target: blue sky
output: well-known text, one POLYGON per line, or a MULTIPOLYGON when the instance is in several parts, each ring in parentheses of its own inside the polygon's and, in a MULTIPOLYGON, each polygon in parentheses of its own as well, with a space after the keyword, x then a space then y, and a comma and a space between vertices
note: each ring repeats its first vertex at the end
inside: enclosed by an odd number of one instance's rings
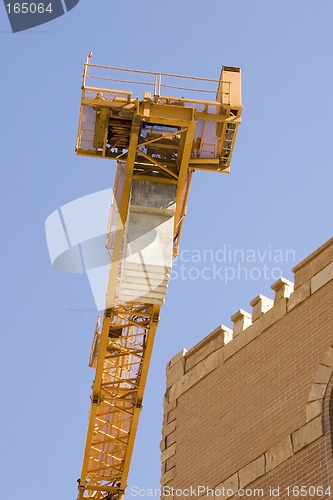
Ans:
POLYGON ((251 311, 249 303, 259 292, 272 297, 270 287, 278 267, 286 278, 292 278, 291 268, 332 235, 332 38, 333 5, 330 0, 270 0, 142 1, 82 0, 71 12, 53 22, 26 32, 11 34, 3 5, 0 10, 1 76, 1 154, 2 297, 1 304, 2 360, 1 364, 2 408, 0 419, 0 437, 3 458, 1 496, 13 500, 23 497, 33 500, 74 500, 81 466, 93 372, 87 364, 97 314, 85 276, 56 273, 50 264, 44 232, 44 221, 51 212, 74 199, 113 186, 115 163, 74 156, 82 72, 87 52, 94 51, 94 63, 218 78, 221 64, 242 67, 244 112, 229 176, 197 172, 193 181, 181 243, 182 257, 175 266, 185 265, 185 276, 172 280, 158 330, 130 475, 129 484, 147 488, 158 487, 160 474, 159 449, 166 362, 183 347, 190 348, 221 323, 230 326, 230 316, 240 308, 251 311), (256 262, 241 262, 240 254, 227 262, 218 262, 217 257, 224 248, 255 253, 256 262), (296 260, 284 258, 282 262, 268 261, 269 252, 291 250, 296 260), (224 269, 212 279, 203 279, 202 267, 224 269), (226 265, 235 271, 235 278, 225 283, 226 265), (214 255, 205 262, 193 262, 195 251, 197 256, 214 255), (269 268, 266 278, 261 270, 264 264, 269 268), (259 261, 266 250, 266 259, 259 261))

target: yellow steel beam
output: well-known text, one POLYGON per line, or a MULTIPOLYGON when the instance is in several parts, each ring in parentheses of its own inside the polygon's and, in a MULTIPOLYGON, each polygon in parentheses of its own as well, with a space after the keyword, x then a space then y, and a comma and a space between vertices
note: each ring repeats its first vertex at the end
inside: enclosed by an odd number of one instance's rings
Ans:
POLYGON ((137 393, 138 408, 135 408, 132 420, 130 435, 123 468, 123 474, 120 487, 125 490, 127 483, 127 479, 134 446, 134 442, 136 434, 140 412, 142 405, 142 401, 147 378, 148 370, 149 366, 154 342, 157 325, 158 326, 160 306, 154 306, 153 311, 153 315, 151 324, 148 335, 144 358, 141 369, 140 384, 137 393))
POLYGON ((161 137, 157 137, 153 139, 149 140, 145 140, 145 141, 139 144, 139 146, 146 146, 159 141, 162 139, 175 137, 173 136, 180 134, 181 134, 187 130, 187 128, 182 128, 184 129, 177 130, 177 132, 173 131, 172 132, 161 135, 161 137))
POLYGON ((166 173, 171 177, 177 180, 178 179, 178 175, 158 161, 156 159, 145 153, 140 150, 140 155, 141 155, 152 163, 152 165, 156 165, 159 169, 166 173))
POLYGON ((131 187, 133 178, 133 174, 134 164, 137 152, 137 146, 139 138, 140 126, 140 117, 136 115, 133 120, 133 122, 126 164, 125 175, 122 191, 122 195, 120 205, 118 206, 119 214, 118 226, 116 232, 116 239, 112 254, 112 260, 110 268, 109 280, 106 297, 106 309, 112 307, 114 304, 114 298, 116 287, 119 266, 122 254, 122 250, 124 230, 126 222, 131 187))
POLYGON ((94 424, 96 416, 97 406, 99 400, 103 369, 104 363, 104 359, 106 351, 108 339, 109 330, 111 323, 110 318, 105 318, 103 322, 101 337, 100 352, 94 381, 93 386, 91 402, 91 407, 89 417, 88 427, 83 461, 81 473, 81 485, 84 486, 88 468, 90 447, 91 447, 92 437, 94 430, 94 424))
POLYGON ((182 222, 186 212, 186 203, 188 192, 190 185, 190 176, 188 168, 194 139, 194 135, 196 126, 196 122, 194 120, 189 123, 180 157, 179 173, 179 177, 176 194, 176 208, 174 222, 175 225, 174 230, 174 237, 178 239, 180 232, 182 222))
POLYGON ((143 174, 138 174, 138 173, 133 175, 133 180, 141 180, 151 182, 161 183, 177 185, 177 180, 179 179, 174 179, 163 177, 156 177, 143 174))

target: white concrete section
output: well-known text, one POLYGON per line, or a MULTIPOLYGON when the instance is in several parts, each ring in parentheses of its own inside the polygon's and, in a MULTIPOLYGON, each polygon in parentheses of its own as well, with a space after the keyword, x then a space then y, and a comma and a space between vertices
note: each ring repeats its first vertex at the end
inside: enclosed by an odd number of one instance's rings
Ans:
POLYGON ((171 270, 172 260, 173 232, 173 217, 167 217, 150 213, 130 213, 126 235, 124 256, 122 264, 122 269, 120 285, 120 300, 133 301, 144 298, 144 302, 159 304, 163 303, 167 292, 167 288, 171 270))
POLYGON ((127 262, 140 265, 146 265, 171 268, 172 262, 172 247, 173 225, 174 218, 163 216, 156 214, 139 213, 130 211, 128 223, 127 239, 126 244, 127 244, 125 257, 127 262))
POLYGON ((125 301, 134 301, 155 304, 163 304, 166 296, 172 263, 174 212, 174 201, 175 191, 174 186, 139 181, 133 183, 132 193, 126 229, 121 273, 119 299, 125 301))

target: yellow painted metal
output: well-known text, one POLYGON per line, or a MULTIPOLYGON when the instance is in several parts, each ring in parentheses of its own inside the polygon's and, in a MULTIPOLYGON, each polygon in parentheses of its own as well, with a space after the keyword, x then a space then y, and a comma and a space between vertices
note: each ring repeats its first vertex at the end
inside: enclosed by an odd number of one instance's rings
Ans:
POLYGON ((161 306, 142 302, 124 302, 119 299, 119 284, 126 226, 133 179, 176 186, 176 207, 174 221, 174 240, 173 255, 177 255, 179 242, 192 175, 196 169, 228 173, 241 113, 240 72, 238 68, 223 67, 220 80, 216 80, 161 73, 156 73, 94 65, 88 56, 83 75, 82 94, 76 150, 79 155, 115 159, 118 163, 106 245, 110 253, 110 272, 104 313, 97 321, 89 364, 96 370, 92 391, 87 435, 77 499, 102 499, 123 500, 154 340, 161 306), (143 99, 132 98, 132 91, 139 88, 143 91, 143 99), (208 99, 193 99, 199 92, 208 99), (169 95, 161 95, 165 88, 169 95))
POLYGON ((91 409, 89 417, 87 438, 79 487, 79 498, 103 499, 108 492, 111 498, 119 498, 125 489, 128 472, 144 390, 150 357, 159 316, 159 306, 136 304, 118 304, 106 312, 95 332, 94 351, 91 356, 91 364, 97 368, 93 388, 91 409))

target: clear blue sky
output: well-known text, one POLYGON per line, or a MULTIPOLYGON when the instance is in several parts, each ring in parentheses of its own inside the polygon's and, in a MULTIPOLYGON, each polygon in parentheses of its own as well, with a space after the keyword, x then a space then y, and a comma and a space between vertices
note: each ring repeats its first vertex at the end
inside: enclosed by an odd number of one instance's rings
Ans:
POLYGON ((192 187, 181 245, 185 277, 172 280, 158 330, 130 476, 129 484, 147 488, 158 487, 160 474, 159 449, 166 362, 183 347, 190 348, 219 324, 230 324, 230 316, 240 308, 251 311, 249 303, 259 292, 272 297, 270 286, 275 279, 253 271, 253 267, 279 267, 285 277, 292 278, 293 259, 276 263, 259 257, 266 251, 293 250, 297 263, 332 235, 332 87, 333 5, 331 0, 234 0, 178 1, 81 0, 78 6, 65 16, 34 30, 11 34, 4 7, 0 7, 1 79, 1 263, 1 334, 2 338, 0 440, 2 448, 1 497, 11 500, 76 500, 76 480, 80 473, 93 372, 88 366, 89 352, 97 314, 86 278, 81 275, 66 275, 53 270, 49 260, 44 231, 44 221, 52 211, 77 198, 113 186, 115 163, 75 156, 74 149, 77 128, 82 70, 87 53, 92 49, 95 63, 218 78, 221 65, 242 66, 244 113, 229 176, 207 173, 196 173, 192 187), (219 267, 245 267, 252 277, 246 280, 245 271, 228 283, 218 275, 211 279, 204 279, 201 269, 219 267), (217 262, 216 257, 225 247, 235 250, 256 252, 256 262, 217 262), (193 262, 194 251, 202 258, 206 249, 214 254, 213 262, 193 262), (189 279, 189 272, 199 273, 199 279, 189 279))

